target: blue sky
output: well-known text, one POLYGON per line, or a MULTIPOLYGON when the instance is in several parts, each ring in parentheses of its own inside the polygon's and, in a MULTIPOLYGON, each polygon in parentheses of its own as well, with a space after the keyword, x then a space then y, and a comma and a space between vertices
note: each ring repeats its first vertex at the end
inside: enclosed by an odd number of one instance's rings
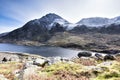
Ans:
POLYGON ((70 22, 74 23, 79 21, 80 19, 90 17, 106 17, 110 18, 118 16, 120 16, 120 4, 119 6, 120 0, 0 0, 0 33, 7 32, 15 29, 19 27, 21 27, 27 22, 33 19, 39 18, 49 13, 55 13, 61 16, 70 22))

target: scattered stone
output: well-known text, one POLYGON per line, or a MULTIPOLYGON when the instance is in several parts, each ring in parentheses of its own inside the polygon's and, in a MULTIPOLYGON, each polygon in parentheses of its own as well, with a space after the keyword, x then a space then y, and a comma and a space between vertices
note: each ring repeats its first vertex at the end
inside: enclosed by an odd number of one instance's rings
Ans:
POLYGON ((114 56, 120 56, 120 53, 119 53, 114 56))
POLYGON ((8 61, 6 57, 4 57, 2 61, 3 62, 7 62, 8 61))
POLYGON ((99 66, 108 66, 108 67, 112 65, 114 62, 110 61, 105 61, 107 62, 103 62, 99 64, 97 65, 99 66))
POLYGON ((98 60, 103 60, 103 56, 101 54, 97 53, 96 52, 95 56, 97 59, 98 60))
POLYGON ((68 58, 64 57, 48 57, 48 61, 49 65, 54 64, 58 62, 69 62, 70 60, 68 58))
POLYGON ((94 51, 97 52, 110 54, 115 54, 120 53, 120 50, 104 50, 100 51, 94 51))
POLYGON ((0 80, 7 80, 9 79, 5 78, 5 76, 1 74, 0 75, 0 80))
POLYGON ((20 74, 20 71, 22 70, 18 69, 14 71, 13 73, 17 78, 20 74))
POLYGON ((107 60, 115 60, 115 57, 112 55, 108 54, 104 56, 104 60, 106 61, 107 60))
POLYGON ((92 53, 88 52, 79 52, 78 55, 79 58, 84 57, 91 57, 92 55, 92 53))
POLYGON ((90 70, 99 72, 103 72, 103 69, 101 67, 95 66, 89 66, 85 67, 86 70, 90 70))
POLYGON ((34 62, 33 60, 33 64, 39 66, 44 67, 47 63, 48 65, 48 60, 43 59, 39 58, 37 58, 37 60, 36 58, 34 62))

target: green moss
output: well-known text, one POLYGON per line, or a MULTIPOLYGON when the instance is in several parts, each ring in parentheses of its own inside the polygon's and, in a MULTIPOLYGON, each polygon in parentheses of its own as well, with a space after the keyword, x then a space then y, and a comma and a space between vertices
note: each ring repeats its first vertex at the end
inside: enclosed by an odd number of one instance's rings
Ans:
POLYGON ((120 78, 120 73, 114 72, 110 72, 106 73, 102 73, 104 74, 98 76, 95 80, 113 80, 119 78, 120 78))
POLYGON ((107 66, 107 67, 103 65, 103 66, 100 67, 103 68, 104 72, 103 70, 103 73, 99 74, 95 79, 90 79, 93 80, 120 80, 120 63, 115 61, 112 62, 114 63, 110 66, 107 66))
POLYGON ((106 74, 103 76, 106 80, 107 79, 114 77, 120 77, 120 74, 116 73, 117 72, 114 72, 106 74))
POLYGON ((79 70, 83 67, 81 65, 73 63, 68 63, 61 62, 54 64, 50 66, 48 66, 41 71, 41 72, 46 73, 49 75, 52 75, 57 72, 62 71, 66 71, 72 73, 72 74, 76 74, 77 73, 81 71, 79 70))

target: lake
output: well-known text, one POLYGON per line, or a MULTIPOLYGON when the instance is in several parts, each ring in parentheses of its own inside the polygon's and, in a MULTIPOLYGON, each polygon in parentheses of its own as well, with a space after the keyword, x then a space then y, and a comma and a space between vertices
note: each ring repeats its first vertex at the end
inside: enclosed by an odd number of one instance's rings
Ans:
POLYGON ((14 52, 21 52, 25 53, 38 54, 45 57, 54 57, 58 56, 62 57, 71 58, 77 56, 77 55, 79 51, 75 50, 68 49, 59 47, 44 46, 38 46, 40 47, 36 46, 27 46, 12 44, 4 43, 0 43, 0 51, 3 52, 7 51, 14 52))

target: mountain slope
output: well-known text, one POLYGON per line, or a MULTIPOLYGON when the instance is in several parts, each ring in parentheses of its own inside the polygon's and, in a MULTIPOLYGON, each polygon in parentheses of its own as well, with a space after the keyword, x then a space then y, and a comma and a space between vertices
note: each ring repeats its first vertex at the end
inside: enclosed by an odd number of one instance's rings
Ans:
POLYGON ((105 18, 95 17, 91 18, 87 18, 83 19, 77 23, 76 24, 72 24, 67 21, 61 17, 53 13, 49 13, 51 14, 48 14, 38 19, 32 20, 28 22, 22 27, 15 30, 11 32, 6 35, 2 36, 1 39, 5 41, 5 40, 16 41, 26 41, 24 40, 33 41, 45 42, 47 41, 54 36, 55 36, 56 33, 61 32, 59 33, 65 32, 74 33, 78 35, 86 33, 98 33, 107 34, 105 33, 110 34, 120 34, 120 18, 119 16, 111 19, 105 18))
POLYGON ((113 18, 109 19, 109 18, 95 17, 89 18, 84 18, 78 22, 76 23, 79 25, 84 25, 90 27, 99 27, 108 26, 112 24, 118 24, 116 25, 120 24, 120 16, 113 18))
POLYGON ((59 32, 59 29, 57 25, 61 26, 61 28, 65 27, 62 25, 67 24, 69 24, 69 22, 65 20, 61 17, 55 14, 49 13, 51 14, 48 14, 39 19, 32 20, 27 23, 22 27, 11 32, 5 36, 1 37, 4 39, 17 40, 27 40, 40 41, 44 41, 48 40, 51 36, 52 34, 50 33, 52 28, 52 33, 57 32, 59 32))
POLYGON ((108 20, 110 19, 98 17, 94 17, 92 18, 85 18, 79 21, 77 24, 81 25, 85 25, 89 27, 100 27, 105 25, 108 24, 108 20))

